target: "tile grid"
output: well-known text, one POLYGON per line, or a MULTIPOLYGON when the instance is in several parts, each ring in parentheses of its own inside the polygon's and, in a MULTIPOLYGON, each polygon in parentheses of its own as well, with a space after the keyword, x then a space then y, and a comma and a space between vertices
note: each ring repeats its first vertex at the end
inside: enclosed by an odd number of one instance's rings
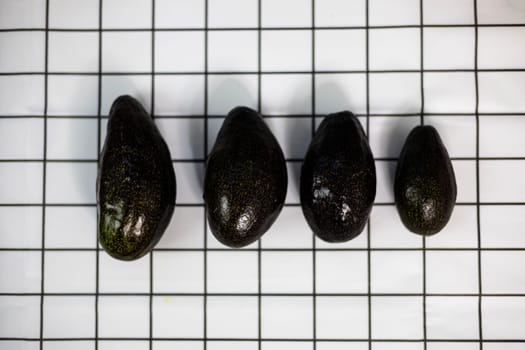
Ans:
MULTIPOLYGON (((150 255, 150 289, 149 293, 99 293, 99 255, 100 249, 80 249, 74 248, 70 249, 66 248, 47 248, 45 245, 45 212, 47 207, 60 206, 71 206, 67 203, 58 203, 50 204, 46 203, 46 164, 53 162, 62 162, 59 160, 53 160, 47 159, 46 151, 47 139, 47 119, 53 117, 48 115, 47 110, 47 77, 54 74, 47 71, 47 55, 48 49, 47 45, 49 30, 48 8, 46 8, 46 59, 45 66, 46 70, 44 74, 45 84, 45 103, 43 119, 44 119, 44 151, 43 160, 37 160, 43 162, 43 191, 42 210, 43 214, 42 219, 42 248, 34 250, 42 252, 41 278, 42 282, 41 289, 41 293, 0 293, 0 295, 31 295, 40 296, 41 300, 40 313, 41 320, 40 327, 40 347, 42 348, 44 340, 43 333, 43 309, 44 297, 50 295, 62 295, 66 296, 77 295, 84 295, 95 296, 96 300, 95 335, 95 339, 98 339, 98 300, 99 295, 140 295, 149 296, 150 317, 149 332, 149 338, 128 338, 131 340, 144 339, 149 341, 150 350, 152 348, 154 339, 153 335, 152 296, 171 295, 189 295, 182 293, 153 293, 153 254, 150 255), (91 293, 46 293, 44 289, 44 271, 45 253, 49 251, 63 251, 95 251, 97 256, 96 263, 96 290, 95 294, 91 293)), ((483 344, 481 318, 482 300, 482 296, 492 294, 483 294, 481 288, 481 252, 493 249, 481 248, 480 207, 484 204, 480 200, 479 190, 480 186, 479 175, 479 161, 486 158, 479 158, 479 116, 484 114, 479 113, 479 98, 478 73, 484 70, 478 70, 478 40, 477 9, 476 12, 475 24, 476 38, 476 57, 474 70, 468 70, 475 73, 476 79, 476 112, 473 114, 476 118, 476 157, 471 157, 467 159, 476 161, 476 174, 477 178, 476 187, 476 200, 477 220, 478 248, 472 249, 478 253, 478 273, 479 293, 460 293, 452 294, 448 293, 442 294, 437 293, 427 294, 424 286, 423 293, 410 293, 406 294, 398 293, 386 293, 382 294, 378 293, 371 294, 370 276, 371 266, 370 251, 379 251, 391 249, 375 249, 370 247, 370 222, 368 229, 368 249, 362 249, 368 253, 368 293, 362 294, 355 293, 339 294, 329 294, 316 293, 315 283, 316 273, 315 259, 317 251, 354 251, 359 249, 328 249, 316 248, 314 238, 312 251, 313 257, 313 293, 309 294, 291 293, 280 293, 274 294, 261 292, 261 253, 267 251, 288 251, 294 249, 274 249, 262 248, 259 241, 256 251, 258 255, 258 293, 254 295, 258 296, 259 317, 258 326, 259 327, 257 340, 260 349, 262 345, 261 320, 261 296, 281 295, 287 295, 291 296, 298 295, 308 295, 313 297, 314 309, 313 338, 303 341, 312 341, 315 349, 316 343, 316 333, 315 329, 316 321, 315 313, 316 297, 320 295, 332 296, 346 295, 353 296, 357 295, 368 296, 369 302, 369 335, 368 339, 360 339, 368 342, 370 349, 372 346, 372 334, 371 329, 372 325, 370 301, 373 295, 383 295, 387 296, 394 295, 415 295, 422 296, 425 302, 427 296, 436 296, 443 295, 449 296, 453 295, 474 296, 478 296, 479 325, 480 337, 479 342, 481 348, 483 344)), ((98 136, 100 139, 101 129, 101 95, 102 77, 108 74, 102 73, 102 31, 102 13, 102 0, 100 0, 100 30, 98 30, 99 36, 99 71, 96 73, 99 79, 98 108, 98 116, 93 117, 98 119, 98 136)), ((204 339, 207 339, 206 332, 206 300, 209 295, 225 296, 232 295, 250 295, 252 294, 234 293, 208 293, 206 288, 207 280, 205 271, 204 286, 204 293, 188 293, 192 295, 199 295, 204 297, 204 339)), ((365 27, 367 34, 367 69, 362 72, 366 73, 367 83, 367 111, 366 115, 367 125, 367 134, 369 130, 369 118, 374 116, 370 114, 368 90, 369 88, 369 73, 374 71, 369 71, 368 60, 368 31, 371 27, 368 26, 368 5, 367 7, 367 24, 365 27)), ((312 73, 312 91, 312 122, 315 123, 316 110, 315 107, 315 75, 320 72, 316 72, 314 62, 315 62, 314 47, 312 47, 312 73)), ((206 229, 205 231, 204 249, 158 249, 158 251, 204 251, 204 267, 206 272, 207 262, 207 251, 221 251, 227 249, 207 248, 206 229)), ((205 133, 204 142, 207 143, 208 123, 208 117, 207 108, 208 100, 207 96, 208 92, 207 84, 208 74, 212 75, 205 68, 205 111, 204 115, 205 129, 205 133)), ((259 49, 259 55, 258 59, 259 67, 257 74, 258 77, 259 95, 258 105, 260 110, 261 100, 260 90, 261 84, 261 75, 267 72, 261 72, 260 68, 261 58, 259 49)), ((152 59, 152 81, 151 90, 152 106, 151 108, 153 116, 154 106, 154 79, 155 75, 154 66, 154 59, 152 59)), ((435 248, 427 248, 423 239, 423 260, 424 262, 427 250, 459 250, 463 251, 466 249, 458 248, 443 249, 435 248)), ((424 99, 423 92, 423 76, 427 71, 423 69, 414 72, 421 72, 421 85, 422 99, 424 99)), ((500 157, 488 158, 492 160, 507 159, 523 160, 525 158, 519 157, 510 157, 506 158, 500 157)), ((25 251, 31 251, 31 249, 4 248, 0 248, 0 251, 16 251, 20 250, 25 251)), ((314 33, 317 29, 314 21, 311 28, 305 28, 312 30, 312 44, 315 43, 314 33)), ((153 19, 151 34, 153 43, 156 30, 154 21, 153 19)), ((487 204, 505 205, 506 204, 519 205, 519 203, 509 202, 500 202, 487 204)), ((259 48, 261 47, 260 38, 261 38, 260 17, 258 30, 259 40, 259 48)), ((507 250, 524 250, 521 248, 510 248, 506 249, 494 249, 498 251, 507 250)), ((421 30, 421 44, 423 41, 423 26, 415 26, 421 30)), ((86 160, 68 160, 65 162, 86 162, 86 160)), ((315 7, 312 3, 312 18, 315 18, 314 11, 315 7)), ((213 28, 206 28, 205 33, 207 39, 207 31, 213 31, 213 28)), ((423 66, 423 49, 421 49, 421 63, 423 66)), ((263 339, 266 341, 278 341, 281 339, 263 339)), ((354 339, 344 339, 340 341, 359 341, 354 339)), ((426 328, 425 330, 424 343, 426 349, 426 328)), ((155 46, 152 44, 152 55, 154 55, 155 46)), ((397 339, 392 341, 411 341, 409 340, 397 339)), ((95 348, 98 348, 98 340, 95 340, 95 348)), ((423 280, 423 285, 425 286, 426 277, 424 275, 423 280)), ((3 162, 11 162, 14 160, 0 160, 3 162)), ((525 296, 523 294, 506 294, 511 295, 525 296)), ((240 339, 232 338, 231 340, 243 341, 240 339)), ((259 0, 259 11, 261 7, 261 0, 259 0)), ((374 339, 374 342, 386 341, 374 339)), ((504 71, 515 71, 512 68, 504 71)), ((207 145, 205 147, 205 156, 206 158, 207 145)), ((423 270, 425 275, 426 269, 424 265, 423 270)), ((97 146, 100 151, 100 141, 97 146)), ((403 251, 407 249, 392 249, 403 251)), ((486 342, 496 341, 488 339, 486 342)), ((118 340, 127 339, 118 337, 118 340)), ((204 346, 206 349, 206 341, 204 341, 204 346)), ((425 312, 426 308, 425 306, 422 311, 425 312)), ((92 338, 84 338, 88 340, 92 340, 92 338)), ((421 114, 422 121, 423 123, 423 114, 421 114)), ((310 251, 310 249, 305 249, 304 251, 310 251)), ((83 339, 81 338, 70 338, 73 339, 83 339)), ((27 73, 21 73, 20 74, 27 75, 27 73)), ((22 161, 32 161, 23 159, 22 161)), ((48 1, 46 7, 49 7, 48 1)), ((33 206, 32 203, 27 206, 33 206)), ((199 338, 194 340, 203 340, 199 338)), ((473 0, 475 4, 478 2, 473 0)), ((424 109, 422 103, 422 111, 424 109)), ((204 228, 206 228, 206 220, 204 228)), ((483 25, 478 26, 483 28, 483 25)), ((431 115, 427 112, 426 115, 431 115)), ((522 26, 517 24, 515 26, 522 26)), ((6 73, 8 75, 13 73, 6 73)), ((426 316, 424 320, 426 323, 426 316)), ((281 72, 275 72, 280 74, 281 72)))

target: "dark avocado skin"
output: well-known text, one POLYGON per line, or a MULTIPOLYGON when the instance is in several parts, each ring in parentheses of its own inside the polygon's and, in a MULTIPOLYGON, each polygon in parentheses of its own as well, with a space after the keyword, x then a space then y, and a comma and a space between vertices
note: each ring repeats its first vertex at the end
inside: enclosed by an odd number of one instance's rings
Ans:
POLYGON ((408 136, 400 155, 395 175, 394 192, 397 209, 404 225, 412 232, 423 235, 434 235, 444 228, 451 216, 455 204, 457 192, 454 170, 447 151, 436 129, 428 125, 415 127, 408 136))
POLYGON ((172 216, 175 205, 176 187, 175 176, 168 148, 152 119, 137 100, 129 96, 120 96, 114 102, 111 108, 108 122, 107 133, 100 159, 97 183, 97 207, 99 215, 99 231, 98 238, 101 245, 110 256, 121 260, 132 260, 137 259, 148 253, 161 238, 172 216))
POLYGON ((211 231, 220 242, 229 247, 238 248, 251 244, 262 236, 270 227, 279 215, 284 204, 287 188, 287 173, 284 155, 278 143, 259 113, 246 107, 237 107, 230 112, 224 121, 208 159, 204 184, 204 198, 207 209, 207 217, 211 231))
POLYGON ((353 239, 362 232, 367 222, 376 195, 376 176, 374 159, 367 138, 359 121, 351 112, 343 111, 325 117, 312 140, 302 165, 300 185, 301 206, 305 217, 313 232, 321 239, 328 242, 343 242, 353 239))

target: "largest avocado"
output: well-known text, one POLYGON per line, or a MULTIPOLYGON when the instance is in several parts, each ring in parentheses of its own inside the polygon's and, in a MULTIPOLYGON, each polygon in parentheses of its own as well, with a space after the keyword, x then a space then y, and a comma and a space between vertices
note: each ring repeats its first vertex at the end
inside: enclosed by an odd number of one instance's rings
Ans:
POLYGON ((98 238, 101 245, 109 255, 122 260, 133 260, 139 258, 149 252, 161 238, 171 218, 175 207, 176 181, 169 150, 153 120, 137 100, 129 96, 120 96, 114 102, 110 111, 105 142, 101 153, 97 183, 97 207, 99 215, 99 229, 98 238))
POLYGON ((204 195, 209 225, 214 236, 222 243, 230 247, 238 248, 251 244, 262 236, 270 227, 278 216, 284 204, 287 188, 287 171, 283 153, 278 143, 259 113, 246 107, 237 107, 228 114, 219 132, 215 143, 208 158, 205 176, 204 195))

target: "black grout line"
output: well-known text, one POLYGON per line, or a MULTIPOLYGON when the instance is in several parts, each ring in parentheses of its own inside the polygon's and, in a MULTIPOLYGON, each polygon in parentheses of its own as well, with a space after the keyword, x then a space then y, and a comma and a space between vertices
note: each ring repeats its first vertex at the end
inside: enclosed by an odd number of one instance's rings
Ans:
MULTIPOLYGON (((86 72, 80 71, 55 71, 47 72, 48 76, 97 76, 100 74, 103 76, 176 76, 184 75, 189 76, 217 75, 255 75, 259 74, 266 75, 305 75, 312 74, 312 71, 296 70, 275 70, 253 71, 211 71, 207 72, 201 71, 158 71, 153 73, 146 71, 104 71, 100 73, 98 71, 90 71, 86 72)), ((344 70, 318 70, 314 73, 320 75, 345 74, 364 74, 369 73, 378 75, 383 74, 438 73, 470 73, 474 72, 491 73, 502 73, 525 72, 525 67, 523 68, 482 68, 477 70, 466 68, 417 69, 376 69, 368 70, 364 69, 344 70)), ((47 73, 44 71, 20 71, 16 72, 0 72, 0 76, 43 76, 47 73)))
MULTIPOLYGON (((153 119, 155 119, 155 51, 155 0, 151 0, 151 45, 151 99, 150 114, 153 119)), ((152 251, 149 257, 149 285, 150 283, 149 290, 149 350, 153 350, 153 290, 154 256, 154 252, 152 251)))
MULTIPOLYGON (((102 103, 102 58, 102 32, 103 0, 99 0, 98 16, 98 23, 99 27, 98 36, 98 72, 97 111, 97 169, 99 165, 101 149, 102 127, 102 117, 101 113, 102 103)), ((95 292, 96 290, 95 301, 95 350, 98 350, 99 344, 98 340, 99 336, 99 300, 100 278, 100 249, 98 248, 99 220, 99 212, 97 207, 96 238, 96 255, 95 292)))
MULTIPOLYGON (((151 32, 151 28, 143 27, 145 28, 106 28, 102 29, 94 28, 49 28, 48 32, 120 32, 124 33, 129 32, 151 32)), ((378 29, 418 29, 421 25, 390 25, 356 26, 323 26, 315 27, 316 30, 355 30, 378 29)), ((185 31, 258 31, 259 27, 212 27, 208 28, 196 27, 181 27, 177 28, 162 27, 154 29, 157 31, 164 31, 168 32, 185 31)), ((474 28, 476 24, 426 24, 423 28, 474 28)), ((479 27, 495 28, 502 27, 525 27, 525 23, 486 23, 477 25, 479 27)), ((261 30, 266 31, 286 31, 311 30, 313 27, 276 27, 262 27, 261 30)), ((40 31, 45 32, 45 28, 8 28, 0 29, 0 33, 5 32, 36 32, 40 31)))
MULTIPOLYGON (((479 39, 478 18, 477 0, 473 0, 474 21, 475 27, 474 67, 475 73, 474 72, 475 84, 475 102, 476 138, 476 204, 476 219, 478 248, 481 248, 481 233, 480 210, 480 171, 479 162, 480 164, 479 155, 480 151, 479 112, 479 89, 478 66, 479 39)), ((481 250, 478 250, 477 262, 478 268, 478 290, 479 294, 478 299, 478 324, 479 350, 483 350, 483 340, 482 313, 482 284, 481 261, 481 250)))
POLYGON ((47 123, 48 101, 48 76, 49 50, 49 0, 46 0, 45 11, 45 24, 46 28, 45 33, 45 48, 44 65, 45 69, 44 82, 44 105, 43 116, 44 120, 43 131, 43 155, 42 178, 42 200, 41 245, 41 275, 40 294, 39 333, 40 337, 39 342, 39 346, 40 350, 43 350, 44 345, 43 341, 44 335, 44 311, 45 273, 45 257, 46 253, 45 238, 46 212, 46 176, 47 168, 46 164, 47 150, 47 123))
MULTIPOLYGON (((368 220, 367 231, 367 293, 368 333, 368 350, 372 350, 372 305, 371 282, 371 221, 369 216, 368 220)), ((369 143, 370 143, 370 76, 369 72, 370 66, 370 55, 369 24, 369 0, 366 0, 365 14, 366 26, 367 27, 366 34, 366 110, 366 130, 369 143)))
MULTIPOLYGON (((208 18, 209 4, 208 0, 204 0, 204 23, 205 27, 204 38, 204 68, 205 72, 204 83, 204 140, 204 159, 207 160, 208 156, 208 81, 208 70, 209 66, 208 61, 208 35, 209 31, 208 24, 208 18)), ((204 269, 203 277, 204 281, 203 287, 204 291, 203 306, 203 337, 204 339, 203 350, 207 350, 207 313, 208 301, 207 297, 208 293, 207 278, 208 271, 207 267, 208 259, 207 255, 208 251, 207 238, 207 209, 204 205, 203 216, 203 234, 204 240, 203 244, 204 248, 204 253, 203 255, 204 261, 203 265, 204 269)))

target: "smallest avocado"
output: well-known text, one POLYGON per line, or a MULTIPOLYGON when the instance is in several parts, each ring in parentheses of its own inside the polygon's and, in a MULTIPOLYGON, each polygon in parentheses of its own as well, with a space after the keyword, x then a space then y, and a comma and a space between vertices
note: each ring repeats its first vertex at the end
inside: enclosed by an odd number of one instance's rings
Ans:
POLYGON ((396 171, 394 185, 394 193, 397 210, 404 225, 412 232, 422 235, 432 235, 437 233, 445 227, 451 216, 455 203, 457 194, 456 181, 453 167, 447 151, 436 129, 429 125, 415 127, 408 136, 400 154, 396 171))

